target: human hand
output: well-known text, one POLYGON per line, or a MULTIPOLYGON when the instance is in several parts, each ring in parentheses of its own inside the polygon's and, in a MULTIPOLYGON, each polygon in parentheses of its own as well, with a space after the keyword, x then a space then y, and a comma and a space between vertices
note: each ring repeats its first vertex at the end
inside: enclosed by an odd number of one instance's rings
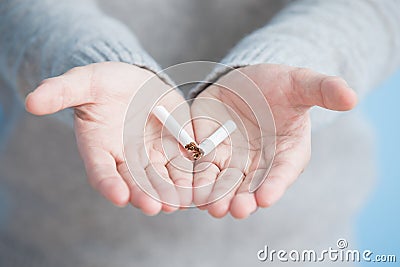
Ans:
MULTIPOLYGON (((193 196, 187 190, 171 187, 166 187, 157 182, 160 176, 179 185, 192 187, 192 174, 176 170, 163 155, 162 146, 168 146, 173 147, 171 157, 180 164, 192 166, 190 161, 183 159, 172 136, 163 136, 162 142, 159 135, 163 126, 155 118, 150 116, 144 129, 137 121, 143 121, 147 119, 146 109, 150 101, 146 101, 146 97, 151 98, 157 98, 171 88, 159 79, 152 79, 152 89, 140 96, 144 99, 141 106, 136 106, 124 123, 124 118, 131 100, 145 81, 154 76, 151 72, 138 67, 123 63, 106 62, 75 68, 60 76, 45 80, 31 93, 26 97, 26 110, 35 115, 45 115, 54 113, 67 108, 74 108, 75 113, 74 118, 75 131, 78 147, 85 166, 90 184, 115 205, 124 206, 129 202, 136 207, 140 208, 145 214, 152 215, 156 214, 161 210, 168 212, 172 212, 180 207, 190 205, 193 196), (124 156, 124 149, 134 154, 135 162, 126 162, 124 156), (132 178, 127 166, 134 166, 142 176, 132 178), (130 136, 132 141, 124 146, 123 141, 123 134, 130 136), (124 124, 133 124, 124 134, 124 124), (139 187, 137 181, 141 181, 139 187)), ((189 121, 190 115, 189 108, 180 94, 172 90, 161 102, 167 109, 172 110, 179 106, 180 112, 174 117, 181 122, 189 121)), ((186 130, 193 136, 191 124, 187 124, 186 130)))
MULTIPOLYGON (((350 110, 356 105, 357 99, 356 95, 341 78, 324 75, 311 70, 280 65, 261 64, 242 68, 230 72, 217 81, 218 85, 211 85, 196 98, 191 108, 192 117, 213 117, 217 115, 224 121, 231 119, 242 126, 232 136, 231 142, 227 141, 216 148, 215 154, 204 157, 195 163, 193 183, 194 190, 193 195, 194 203, 209 212, 213 217, 224 217, 229 211, 235 218, 245 218, 259 207, 269 207, 277 201, 302 172, 310 159, 311 143, 311 127, 308 109, 315 105, 328 109, 340 111, 350 110), (275 123, 276 138, 275 142, 276 148, 274 158, 267 152, 275 150, 271 143, 271 128, 262 123, 258 124, 251 110, 263 109, 256 96, 255 88, 248 80, 243 78, 243 74, 255 83, 269 104, 275 123), (254 193, 248 190, 253 180, 262 182, 268 172, 266 179, 254 193), (246 96, 244 100, 250 100, 254 105, 249 108, 240 96, 246 96), (266 146, 261 148, 262 139, 266 146), (206 184, 214 184, 207 188, 206 184)), ((198 142, 209 136, 218 126, 214 121, 198 119, 193 121, 194 131, 198 142)))

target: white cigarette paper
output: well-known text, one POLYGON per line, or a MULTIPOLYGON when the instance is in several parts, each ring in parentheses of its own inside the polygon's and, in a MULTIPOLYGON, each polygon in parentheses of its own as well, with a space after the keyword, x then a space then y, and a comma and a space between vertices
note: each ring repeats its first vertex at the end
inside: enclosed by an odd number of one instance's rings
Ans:
POLYGON ((203 153, 203 157, 207 155, 211 152, 237 129, 237 125, 231 120, 228 120, 225 124, 218 128, 211 136, 207 138, 198 146, 203 153))
POLYGON ((190 136, 187 132, 176 120, 163 106, 157 106, 153 109, 153 113, 158 119, 174 137, 183 147, 193 142, 194 144, 195 142, 190 136))

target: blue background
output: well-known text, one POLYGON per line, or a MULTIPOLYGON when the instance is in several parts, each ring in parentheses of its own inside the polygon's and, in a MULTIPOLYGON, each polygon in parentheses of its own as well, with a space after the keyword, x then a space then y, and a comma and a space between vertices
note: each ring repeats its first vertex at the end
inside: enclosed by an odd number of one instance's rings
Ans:
POLYGON ((368 249, 377 254, 396 254, 397 264, 381 263, 362 263, 361 266, 399 266, 400 256, 400 155, 400 69, 376 90, 375 90, 364 99, 359 107, 373 126, 375 130, 377 139, 378 163, 378 178, 374 191, 370 196, 368 201, 358 217, 356 227, 356 237, 358 241, 358 245, 360 249, 368 249))

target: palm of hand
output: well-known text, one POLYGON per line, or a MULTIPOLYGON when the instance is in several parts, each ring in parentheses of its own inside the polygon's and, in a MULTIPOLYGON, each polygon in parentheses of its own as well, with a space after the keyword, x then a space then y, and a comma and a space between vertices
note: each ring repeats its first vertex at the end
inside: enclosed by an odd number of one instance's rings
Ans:
MULTIPOLYGON (((342 79, 319 74, 306 69, 299 69, 286 66, 264 64, 246 67, 229 73, 217 82, 224 86, 212 85, 198 96, 192 106, 192 116, 211 116, 217 113, 224 120, 230 119, 238 121, 233 114, 237 114, 243 122, 243 129, 236 134, 241 136, 236 143, 231 143, 235 147, 248 147, 250 154, 238 149, 232 154, 227 143, 217 148, 216 157, 206 158, 196 164, 195 168, 201 168, 210 160, 213 166, 209 170, 194 174, 194 202, 208 209, 209 213, 216 217, 223 217, 230 211, 234 217, 243 218, 255 211, 257 207, 268 207, 278 200, 304 169, 310 158, 311 140, 311 127, 308 109, 315 105, 334 110, 347 110, 352 108, 356 101, 356 96, 342 79), (276 148, 273 162, 271 153, 274 149, 271 138, 271 127, 259 127, 255 117, 251 115, 251 110, 246 108, 243 100, 239 99, 238 95, 243 96, 246 101, 255 103, 252 110, 259 110, 264 108, 251 99, 254 95, 256 88, 250 85, 246 79, 238 78, 244 74, 256 84, 269 104, 275 123, 276 138, 275 143, 276 148), (200 99, 213 99, 217 102, 227 104, 230 108, 218 106, 210 108, 208 103, 200 99), (263 178, 267 178, 254 193, 248 190, 253 178, 258 184, 263 178), (204 190, 201 186, 215 181, 215 185, 204 190), (259 136, 264 138, 264 147, 260 148, 259 136), (231 91, 224 89, 228 87, 231 91)), ((215 127, 213 122, 202 120, 193 121, 196 138, 204 139, 215 127)))
MULTIPOLYGON (((146 119, 144 110, 148 102, 142 102, 142 106, 137 108, 125 122, 124 118, 130 101, 144 82, 155 75, 150 72, 140 68, 126 64, 118 63, 100 63, 74 69, 61 76, 43 81, 39 87, 27 97, 26 104, 27 110, 36 115, 50 114, 69 107, 74 107, 75 113, 74 123, 77 142, 80 153, 85 165, 90 184, 116 205, 123 206, 130 202, 147 214, 156 214, 162 209, 168 212, 176 210, 181 201, 186 205, 191 195, 187 195, 187 190, 182 193, 172 187, 164 188, 157 188, 157 177, 161 174, 172 180, 177 176, 181 185, 191 184, 191 176, 167 166, 168 162, 162 154, 162 144, 158 135, 162 128, 161 124, 153 118, 149 120, 144 129, 137 124, 146 119), (135 162, 130 164, 125 161, 124 154, 123 140, 124 124, 134 124, 126 134, 131 137, 126 150, 134 153, 135 162), (141 175, 133 180, 127 165, 135 166, 135 170, 139 170, 141 175), (162 202, 170 203, 174 205, 163 204, 162 202)), ((166 100, 166 106, 173 108, 185 101, 177 92, 172 92, 166 100)), ((169 87, 159 79, 155 83, 154 90, 149 91, 149 97, 160 95, 169 87)), ((163 145, 173 145, 177 143, 172 136, 164 136, 163 145)), ((189 120, 189 108, 183 104, 182 120, 189 120)), ((180 155, 174 154, 172 160, 181 161, 180 155)))
MULTIPOLYGON (((231 119, 238 122, 238 130, 211 154, 195 164, 195 175, 182 171, 178 166, 188 169, 193 168, 192 163, 182 156, 173 137, 167 133, 160 139, 162 125, 153 117, 146 118, 154 101, 138 102, 134 110, 126 112, 132 98, 144 82, 154 74, 145 70, 124 63, 100 63, 74 69, 61 76, 45 80, 26 100, 27 110, 36 115, 50 114, 69 107, 75 107, 75 127, 78 146, 86 168, 90 183, 114 204, 122 206, 130 202, 147 214, 155 214, 162 210, 170 212, 180 207, 189 206, 192 201, 192 184, 194 203, 208 210, 213 216, 220 217, 230 211, 234 217, 245 218, 259 206, 266 207, 275 202, 300 173, 308 161, 310 150, 310 124, 307 111, 313 104, 340 111, 350 109, 355 103, 355 95, 342 80, 307 71, 283 66, 263 65, 246 67, 241 70, 256 83, 269 103, 276 123, 276 154, 273 162, 272 134, 270 125, 271 117, 264 120, 260 115, 261 123, 251 116, 251 111, 235 94, 223 93, 218 86, 211 86, 194 101, 191 111, 178 92, 173 91, 160 103, 170 110, 180 107, 174 116, 182 124, 199 115, 214 118, 217 113, 221 121, 231 119), (254 194, 248 191, 252 178, 261 181, 273 164, 267 179, 254 194), (225 105, 204 105, 203 97, 225 105), (165 149, 172 152, 165 156, 165 149), (131 173, 136 177, 133 181, 131 173)), ((193 124, 196 140, 200 142, 216 129, 217 123, 205 120, 194 120, 193 124)), ((157 78, 150 91, 146 90, 142 96, 155 101, 169 87, 157 78)), ((233 72, 222 78, 240 95, 250 86, 239 82, 233 72)), ((265 111, 260 102, 255 101, 251 108, 256 111, 265 111)), ((192 126, 190 122, 185 129, 193 135, 192 126)))

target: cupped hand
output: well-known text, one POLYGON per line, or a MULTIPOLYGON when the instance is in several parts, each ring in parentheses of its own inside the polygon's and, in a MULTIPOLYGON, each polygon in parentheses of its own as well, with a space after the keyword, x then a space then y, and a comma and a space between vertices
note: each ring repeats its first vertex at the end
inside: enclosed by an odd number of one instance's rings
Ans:
MULTIPOLYGON (((173 137, 166 135, 162 141, 159 134, 163 127, 151 114, 144 127, 133 124, 124 134, 124 125, 137 121, 143 121, 148 114, 143 110, 144 106, 136 106, 124 122, 127 110, 131 100, 145 81, 155 76, 152 72, 125 63, 105 62, 75 68, 60 76, 45 80, 31 93, 26 97, 26 110, 35 115, 48 115, 70 107, 74 109, 74 119, 75 131, 78 147, 85 166, 90 184, 115 205, 124 206, 130 202, 148 215, 154 215, 160 211, 171 212, 192 202, 192 197, 186 190, 182 192, 179 188, 162 186, 158 181, 160 177, 167 180, 173 185, 176 180, 180 185, 192 187, 192 174, 174 168, 169 160, 184 161, 173 137), (170 160, 163 155, 163 146, 169 146, 174 148, 170 160), (134 136, 139 139, 124 146, 123 134, 134 136), (132 152, 136 162, 127 162, 124 156, 124 150, 132 152), (141 177, 132 177, 128 168, 135 168, 141 177)), ((180 94, 172 90, 161 102, 167 109, 172 110, 179 106, 180 110, 178 118, 181 122, 190 121, 190 115, 189 108, 180 94)), ((149 96, 161 95, 171 88, 161 80, 152 78, 152 90, 148 92, 149 96)), ((142 103, 146 103, 146 93, 141 92, 142 103)), ((185 129, 193 135, 191 123, 185 129)), ((186 162, 182 164, 191 164, 186 162)))
MULTIPOLYGON (((164 93, 171 88, 149 71, 123 63, 99 63, 73 69, 60 76, 43 81, 36 90, 27 96, 26 107, 29 112, 38 115, 51 114, 67 108, 75 108, 75 130, 79 150, 84 161, 90 183, 115 205, 123 206, 130 202, 147 214, 155 214, 162 210, 168 212, 191 205, 192 197, 191 190, 184 190, 193 188, 193 202, 202 208, 206 208, 215 218, 224 216, 230 211, 234 217, 245 218, 259 207, 268 207, 277 201, 305 167, 310 157, 310 121, 308 111, 314 104, 329 109, 343 111, 353 108, 357 97, 342 79, 317 73, 310 70, 278 65, 255 65, 232 71, 218 81, 221 85, 211 85, 196 98, 190 110, 182 97, 175 91, 164 93), (153 101, 163 94, 165 96, 159 103, 171 111, 178 110, 173 116, 182 124, 187 123, 185 129, 193 135, 190 118, 218 118, 221 123, 232 119, 239 128, 212 153, 196 162, 193 174, 182 169, 191 170, 191 162, 184 157, 173 137, 164 131, 160 122, 153 116, 149 115, 153 101), (132 99, 137 95, 144 82, 151 78, 150 90, 140 92, 140 101, 128 108, 132 99), (254 193, 251 189, 258 182, 264 181, 254 193), (253 81, 260 90, 262 97, 258 97, 253 81), (262 102, 267 99, 270 109, 266 109, 262 102), (165 155, 167 149, 170 155, 165 155), (161 139, 160 132, 164 133, 161 139)), ((195 119, 193 123, 196 140, 200 143, 220 126, 215 120, 195 119)))
MULTIPOLYGON (((311 143, 311 127, 309 111, 312 106, 319 106, 326 109, 341 111, 351 110, 357 103, 356 95, 343 79, 318 73, 308 69, 291 67, 282 65, 260 64, 241 68, 230 72, 222 77, 216 84, 210 86, 195 99, 191 108, 192 117, 219 117, 222 123, 229 118, 242 126, 231 136, 231 141, 227 140, 217 148, 214 154, 205 157, 195 163, 193 184, 194 190, 193 195, 194 203, 203 208, 216 217, 224 217, 229 211, 235 218, 245 218, 259 207, 269 207, 277 201, 302 172, 310 159, 311 143), (268 119, 262 124, 253 111, 266 110, 257 94, 257 86, 268 103, 276 126, 272 127, 268 119), (250 191, 253 178, 262 182, 255 192, 250 191), (275 145, 271 140, 272 128, 276 131, 275 145), (275 151, 274 158, 268 151, 275 151), (248 83, 250 79, 254 84, 248 83)), ((219 125, 213 120, 195 119, 193 123, 196 141, 200 142, 209 136, 219 125)), ((268 110, 264 115, 268 117, 268 110)))

